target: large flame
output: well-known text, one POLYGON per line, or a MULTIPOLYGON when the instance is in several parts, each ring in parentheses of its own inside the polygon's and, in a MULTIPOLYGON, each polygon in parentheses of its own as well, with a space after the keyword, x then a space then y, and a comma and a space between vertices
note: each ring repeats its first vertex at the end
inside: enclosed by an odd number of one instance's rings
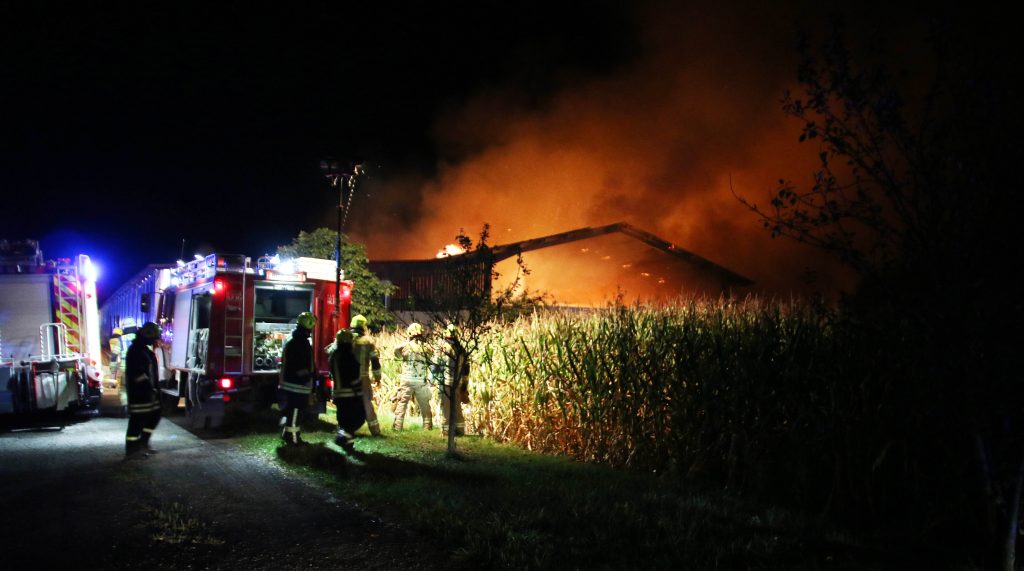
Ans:
POLYGON ((441 258, 458 255, 465 253, 465 250, 460 246, 453 243, 449 243, 439 250, 438 251, 435 256, 437 258, 441 258))
MULTIPOLYGON (((626 221, 755 280, 762 289, 785 292, 800 287, 809 267, 820 271, 819 287, 842 285, 844 279, 826 259, 802 246, 768 237, 757 218, 736 200, 734 192, 764 204, 780 177, 806 183, 816 167, 817 147, 797 144, 800 125, 782 114, 778 100, 784 90, 791 87, 796 63, 789 43, 766 32, 780 17, 766 12, 741 17, 671 8, 650 16, 644 37, 647 57, 607 78, 575 81, 540 108, 513 104, 517 97, 498 91, 482 94, 440 120, 437 129, 441 148, 463 150, 445 159, 435 180, 425 181, 390 179, 391 190, 375 194, 386 197, 377 211, 393 218, 364 219, 375 226, 360 228, 374 259, 430 257, 423 245, 445 243, 462 228, 470 232, 490 222, 492 246, 584 227, 626 221), (401 233, 394 231, 396 220, 412 220, 401 233)), ((607 237, 527 253, 525 259, 532 272, 525 280, 529 289, 551 291, 558 301, 599 304, 625 291, 626 297, 668 297, 687 292, 685 268, 666 263, 668 256, 624 237, 607 237)), ((516 272, 506 261, 499 269, 509 280, 516 272)), ((777 33, 792 33, 784 24, 777 33)))

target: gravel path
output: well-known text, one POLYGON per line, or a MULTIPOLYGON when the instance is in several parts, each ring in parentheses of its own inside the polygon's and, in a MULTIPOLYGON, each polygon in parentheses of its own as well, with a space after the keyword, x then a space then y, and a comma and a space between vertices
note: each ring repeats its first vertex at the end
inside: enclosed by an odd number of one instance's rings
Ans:
POLYGON ((151 444, 161 452, 146 459, 122 461, 126 419, 96 417, 78 421, 60 430, 38 427, 0 431, 0 488, 3 492, 0 525, 0 558, 3 568, 14 562, 39 568, 65 567, 115 569, 142 568, 189 569, 305 569, 334 568, 426 570, 444 567, 444 557, 425 541, 401 527, 383 521, 320 488, 260 458, 244 453, 229 440, 203 440, 165 418, 157 429, 151 444))

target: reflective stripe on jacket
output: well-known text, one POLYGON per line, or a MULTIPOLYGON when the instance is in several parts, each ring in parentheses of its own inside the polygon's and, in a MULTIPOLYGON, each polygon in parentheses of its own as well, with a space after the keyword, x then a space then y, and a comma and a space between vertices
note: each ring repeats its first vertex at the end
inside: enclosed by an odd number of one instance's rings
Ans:
POLYGON ((282 367, 282 375, 280 386, 282 390, 299 394, 310 394, 312 389, 312 382, 315 370, 312 347, 309 342, 310 331, 302 327, 297 327, 284 347, 282 367))
POLYGON ((332 353, 329 360, 332 377, 334 381, 333 398, 345 398, 361 395, 360 366, 353 352, 352 345, 342 344, 332 353))
POLYGON ((381 376, 381 365, 375 345, 371 339, 365 335, 361 335, 353 342, 353 352, 359 364, 359 379, 365 379, 380 380, 381 376))
POLYGON ((133 341, 127 352, 125 368, 125 374, 129 405, 129 412, 151 412, 153 406, 159 407, 158 395, 158 368, 155 354, 152 349, 140 340, 133 341))

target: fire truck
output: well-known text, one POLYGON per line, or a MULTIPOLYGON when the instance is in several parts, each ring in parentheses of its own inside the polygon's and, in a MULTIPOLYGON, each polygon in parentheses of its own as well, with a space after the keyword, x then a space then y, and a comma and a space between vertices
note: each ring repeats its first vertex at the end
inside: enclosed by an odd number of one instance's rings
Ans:
POLYGON ((99 400, 101 380, 99 321, 96 296, 96 271, 88 255, 45 261, 36 240, 0 240, 0 414, 40 411, 66 411, 95 405, 99 400))
MULTIPOLYGON (((114 292, 101 308, 103 334, 108 340, 125 321, 140 325, 150 320, 162 328, 162 342, 156 353, 159 367, 160 385, 165 405, 172 408, 183 404, 193 427, 212 428, 220 425, 229 411, 249 412, 276 403, 276 390, 284 344, 293 332, 297 315, 308 310, 318 318, 311 340, 319 374, 317 390, 325 394, 329 369, 325 349, 338 329, 349 326, 352 281, 340 281, 340 293, 336 288, 336 265, 335 261, 304 257, 283 261, 276 257, 258 257, 256 265, 245 255, 212 254, 184 263, 149 265, 114 292)), ((326 399, 320 398, 321 409, 326 399)))

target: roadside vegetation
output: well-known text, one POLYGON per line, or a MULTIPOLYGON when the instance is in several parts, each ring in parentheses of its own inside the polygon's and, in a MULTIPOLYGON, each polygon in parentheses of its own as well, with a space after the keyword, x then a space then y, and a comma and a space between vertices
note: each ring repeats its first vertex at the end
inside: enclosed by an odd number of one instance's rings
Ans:
MULTIPOLYGON (((279 449, 279 435, 271 432, 251 434, 240 439, 242 446, 266 459, 280 462, 330 488, 335 494, 431 537, 457 567, 507 569, 734 569, 882 569, 876 555, 850 536, 836 531, 818 518, 787 510, 761 506, 724 493, 689 486, 673 475, 657 471, 627 471, 578 462, 561 456, 539 454, 477 436, 459 438, 460 460, 450 458, 440 431, 424 431, 413 418, 401 434, 385 430, 385 438, 357 438, 354 452, 347 454, 333 444, 333 429, 326 414, 303 434, 311 446, 279 449)), ((384 410, 381 421, 391 421, 390 413, 384 410)))
POLYGON ((466 565, 496 568, 673 568, 901 568, 910 559, 937 568, 948 553, 938 550, 922 555, 871 532, 839 533, 827 523, 889 472, 890 445, 880 431, 891 393, 884 390, 893 379, 871 375, 872 363, 834 321, 839 318, 827 307, 787 302, 717 300, 684 303, 671 307, 615 307, 588 313, 541 312, 506 323, 488 333, 474 359, 466 426, 473 436, 459 439, 460 456, 451 459, 439 432, 419 429, 417 410, 412 413, 413 429, 391 433, 391 399, 396 390, 398 363, 388 358, 401 335, 384 333, 377 337, 386 379, 375 392, 386 438, 357 440, 353 455, 333 446, 333 417, 326 415, 303 436, 316 444, 278 457, 276 432, 249 435, 242 440, 252 451, 301 470, 347 497, 437 538, 438 546, 466 565))

